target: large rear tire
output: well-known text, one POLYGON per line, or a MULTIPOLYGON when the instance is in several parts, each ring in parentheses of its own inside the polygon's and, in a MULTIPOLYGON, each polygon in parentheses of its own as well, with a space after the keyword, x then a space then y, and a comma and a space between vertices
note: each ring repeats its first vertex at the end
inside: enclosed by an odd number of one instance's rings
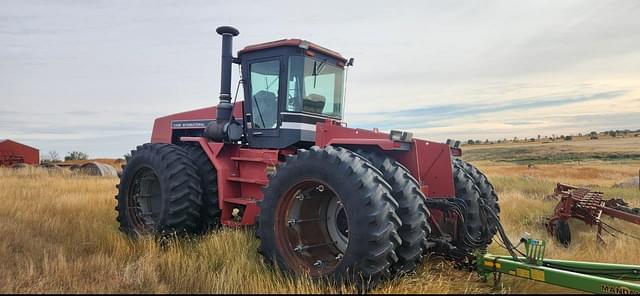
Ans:
POLYGON ((121 231, 135 238, 141 235, 165 235, 175 233, 180 235, 196 233, 199 227, 201 200, 200 179, 197 174, 195 166, 183 148, 172 144, 148 143, 133 150, 121 177, 116 198, 118 202, 116 209, 118 213, 117 219, 121 231))
POLYGON ((399 261, 392 265, 393 273, 400 274, 413 272, 422 261, 423 255, 426 251, 427 247, 427 237, 430 233, 431 229, 428 221, 430 214, 425 203, 426 198, 421 190, 418 182, 404 166, 393 159, 381 153, 373 151, 358 150, 357 153, 363 156, 373 164, 382 174, 385 179, 392 189, 391 193, 399 205, 396 212, 402 223, 398 233, 402 241, 401 245, 395 249, 399 261))
POLYGON ((266 262, 275 264, 282 270, 296 274, 307 274, 314 278, 326 279, 335 283, 352 282, 362 289, 368 289, 391 275, 391 267, 398 259, 394 250, 401 242, 397 232, 401 222, 395 212, 398 205, 390 193, 391 188, 376 169, 366 160, 352 151, 338 147, 319 148, 315 146, 308 150, 300 149, 296 155, 288 156, 286 161, 278 166, 275 172, 269 176, 269 184, 263 189, 264 198, 260 205, 261 210, 258 220, 257 236, 260 240, 259 253, 263 255, 266 262))
POLYGON ((221 223, 220 219, 221 215, 221 211, 219 207, 217 176, 217 172, 207 155, 199 145, 191 145, 185 145, 184 147, 189 156, 192 160, 197 169, 197 173, 201 180, 200 186, 202 193, 201 199, 202 205, 200 212, 201 219, 200 226, 200 230, 203 234, 221 227, 221 223))

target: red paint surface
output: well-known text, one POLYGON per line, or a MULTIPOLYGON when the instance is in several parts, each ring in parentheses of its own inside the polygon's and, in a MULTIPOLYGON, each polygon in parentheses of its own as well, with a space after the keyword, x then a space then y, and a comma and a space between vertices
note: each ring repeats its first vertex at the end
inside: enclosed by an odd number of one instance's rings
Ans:
POLYGON ((293 46, 298 47, 302 45, 302 44, 306 44, 307 48, 313 52, 317 52, 334 58, 344 63, 348 60, 341 55, 341 54, 337 52, 308 41, 299 39, 283 39, 279 40, 268 42, 247 46, 238 52, 239 55, 250 52, 255 51, 263 50, 271 48, 286 46, 293 46))
POLYGON ((599 191, 597 196, 587 197, 586 191, 592 193, 586 188, 581 188, 565 184, 558 183, 554 191, 554 196, 560 199, 554 210, 553 216, 549 218, 547 225, 547 229, 550 234, 554 235, 555 220, 567 220, 573 218, 583 221, 585 224, 593 226, 595 225, 599 227, 598 233, 600 234, 601 230, 601 221, 602 215, 605 215, 623 220, 635 224, 640 224, 640 216, 626 212, 607 206, 608 200, 602 200, 603 195, 599 191))
MULTIPOLYGON (((158 118, 154 122, 151 140, 152 143, 171 143, 172 130, 171 127, 171 122, 175 120, 212 120, 216 118, 216 112, 217 108, 215 106, 184 112, 174 114, 158 118)), ((235 102, 233 113, 235 118, 241 121, 243 117, 243 101, 235 102)))
POLYGON ((253 225, 260 210, 256 203, 263 199, 261 188, 268 183, 267 173, 268 167, 273 167, 278 164, 278 156, 281 150, 243 148, 239 145, 208 142, 205 138, 193 137, 182 137, 182 141, 198 142, 207 154, 217 171, 219 207, 222 211, 221 224, 229 226, 253 225), (233 219, 232 212, 234 208, 243 209, 242 219, 238 221, 233 219))
POLYGON ((395 142, 389 139, 389 134, 368 130, 348 128, 341 125, 334 121, 328 120, 316 125, 316 145, 323 147, 329 145, 339 145, 376 148, 386 153, 405 166, 420 183, 423 191, 427 197, 455 197, 455 193, 452 175, 451 148, 446 144, 417 139, 412 140, 409 151, 396 150, 401 146, 399 142, 395 142))
POLYGON ((12 165, 16 163, 24 163, 32 165, 38 165, 40 160, 39 155, 39 150, 35 148, 7 139, 0 142, 0 166, 8 166, 12 165))

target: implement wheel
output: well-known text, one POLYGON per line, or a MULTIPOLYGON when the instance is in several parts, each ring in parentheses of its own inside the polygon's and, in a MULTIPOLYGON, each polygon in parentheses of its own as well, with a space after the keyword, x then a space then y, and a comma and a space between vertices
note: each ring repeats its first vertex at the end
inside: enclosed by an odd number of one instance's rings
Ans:
POLYGON ((280 269, 296 274, 307 274, 314 278, 326 279, 336 283, 351 282, 363 288, 370 288, 381 280, 390 276, 390 267, 398 260, 394 250, 401 243, 397 231, 401 223, 395 212, 397 205, 390 192, 390 187, 376 169, 368 162, 355 153, 343 148, 329 146, 323 149, 314 146, 309 150, 299 149, 297 155, 288 156, 287 160, 276 168, 276 172, 271 175, 269 184, 263 189, 264 198, 260 205, 261 211, 258 221, 257 237, 261 240, 259 250, 267 262, 276 264, 280 269))
POLYGON ((565 247, 569 247, 571 243, 571 232, 569 224, 567 220, 558 219, 553 222, 553 233, 555 238, 559 243, 565 247))
POLYGON ((117 220, 120 225, 120 230, 134 238, 146 234, 155 234, 162 235, 174 233, 181 234, 197 233, 199 227, 200 217, 201 198, 200 179, 196 172, 196 168, 183 148, 170 144, 155 144, 146 143, 131 152, 131 156, 122 174, 116 198, 118 202, 116 209, 118 213, 117 220))
POLYGON ((398 256, 398 262, 392 265, 393 272, 399 274, 408 273, 413 272, 422 261, 423 255, 427 249, 427 237, 430 233, 431 229, 428 221, 430 216, 428 209, 425 203, 426 197, 420 189, 420 184, 403 165, 386 155, 379 152, 372 151, 358 150, 357 153, 363 156, 373 164, 382 174, 384 178, 392 188, 392 195, 399 205, 395 213, 401 218, 402 225, 398 231, 402 244, 395 249, 398 256))

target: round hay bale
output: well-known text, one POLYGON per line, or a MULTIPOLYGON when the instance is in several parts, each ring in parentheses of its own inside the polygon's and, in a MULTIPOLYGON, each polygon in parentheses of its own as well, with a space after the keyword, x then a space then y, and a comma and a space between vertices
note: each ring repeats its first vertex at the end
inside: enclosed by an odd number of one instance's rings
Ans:
POLYGON ((78 170, 83 173, 92 176, 115 177, 117 176, 117 172, 115 168, 109 165, 101 163, 95 162, 89 162, 81 165, 78 170))
POLYGON ((12 167, 14 169, 20 169, 29 168, 30 166, 30 165, 23 163, 15 163, 17 164, 13 164, 12 167))
POLYGON ((43 163, 45 164, 41 164, 40 167, 44 168, 50 171, 61 171, 64 169, 59 166, 55 164, 51 163, 43 163))

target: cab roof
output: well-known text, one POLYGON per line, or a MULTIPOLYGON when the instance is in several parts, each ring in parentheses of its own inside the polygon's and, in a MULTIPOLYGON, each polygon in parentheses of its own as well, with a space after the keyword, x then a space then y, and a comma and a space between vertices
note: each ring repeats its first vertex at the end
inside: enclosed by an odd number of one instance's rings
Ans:
POLYGON ((337 52, 308 41, 300 39, 283 39, 279 40, 268 42, 251 45, 247 46, 237 53, 242 54, 260 50, 278 47, 293 46, 297 47, 306 48, 312 51, 329 56, 343 62, 343 63, 347 61, 341 54, 337 52))

